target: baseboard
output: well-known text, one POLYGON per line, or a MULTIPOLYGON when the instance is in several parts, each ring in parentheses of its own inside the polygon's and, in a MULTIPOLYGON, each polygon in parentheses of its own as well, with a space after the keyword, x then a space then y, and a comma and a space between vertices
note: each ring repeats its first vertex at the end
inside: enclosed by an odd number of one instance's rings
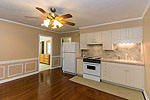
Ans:
POLYGON ((148 96, 145 90, 144 89, 143 94, 146 100, 149 100, 148 96))
POLYGON ((118 86, 130 89, 138 91, 143 92, 144 89, 141 89, 128 86, 116 83, 104 80, 101 79, 101 81, 107 83, 118 86))
POLYGON ((19 76, 12 78, 4 80, 2 80, 1 79, 0 84, 11 81, 25 77, 39 73, 40 72, 35 72, 31 73, 19 76))
POLYGON ((50 68, 53 69, 61 68, 61 66, 57 66, 55 67, 50 68))

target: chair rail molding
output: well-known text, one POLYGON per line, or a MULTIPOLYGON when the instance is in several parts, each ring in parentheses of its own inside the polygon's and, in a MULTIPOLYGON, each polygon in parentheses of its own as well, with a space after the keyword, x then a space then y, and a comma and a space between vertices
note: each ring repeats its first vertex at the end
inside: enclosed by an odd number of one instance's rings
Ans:
POLYGON ((6 64, 17 63, 21 62, 32 61, 40 59, 38 58, 28 58, 30 59, 26 59, 14 60, 4 61, 0 61, 0 66, 2 64, 6 64))

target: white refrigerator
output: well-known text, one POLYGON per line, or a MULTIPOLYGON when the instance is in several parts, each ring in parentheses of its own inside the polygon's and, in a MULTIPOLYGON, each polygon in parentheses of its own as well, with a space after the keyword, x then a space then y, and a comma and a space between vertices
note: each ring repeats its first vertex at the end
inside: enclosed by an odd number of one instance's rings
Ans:
POLYGON ((76 59, 79 55, 79 43, 75 42, 65 42, 67 43, 63 43, 63 54, 62 52, 63 58, 63 67, 62 68, 64 73, 76 74, 77 70, 76 64, 77 66, 76 61, 76 59))

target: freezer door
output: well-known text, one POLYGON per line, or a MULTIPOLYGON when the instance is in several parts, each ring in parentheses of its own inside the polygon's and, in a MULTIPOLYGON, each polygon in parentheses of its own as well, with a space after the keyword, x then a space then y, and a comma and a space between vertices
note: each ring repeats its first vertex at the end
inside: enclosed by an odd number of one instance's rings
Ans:
POLYGON ((75 49, 76 45, 75 42, 70 42, 72 43, 68 42, 65 42, 67 43, 63 43, 63 52, 75 52, 76 50, 75 51, 76 47, 75 49))
POLYGON ((76 62, 75 53, 63 53, 63 71, 69 72, 72 73, 76 73, 76 62))

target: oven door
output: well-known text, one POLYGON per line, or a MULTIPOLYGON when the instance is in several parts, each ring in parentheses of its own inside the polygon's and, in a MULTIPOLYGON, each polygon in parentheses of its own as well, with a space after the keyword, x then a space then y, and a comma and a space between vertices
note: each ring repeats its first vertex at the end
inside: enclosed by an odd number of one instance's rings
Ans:
POLYGON ((96 76, 100 76, 100 64, 86 63, 84 63, 83 66, 83 70, 84 74, 95 75, 96 76))

